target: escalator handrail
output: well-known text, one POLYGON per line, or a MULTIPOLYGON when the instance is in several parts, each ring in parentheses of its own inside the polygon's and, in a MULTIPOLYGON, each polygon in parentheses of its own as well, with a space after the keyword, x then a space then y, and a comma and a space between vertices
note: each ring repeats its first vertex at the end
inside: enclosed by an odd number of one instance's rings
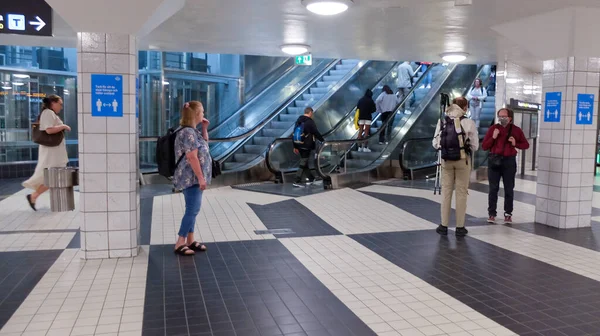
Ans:
MULTIPOLYGON (((359 140, 355 139, 350 139, 348 140, 341 140, 328 142, 326 141, 322 144, 317 153, 317 159, 316 170, 320 177, 325 178, 327 175, 322 172, 320 168, 320 161, 322 152, 327 145, 343 144, 348 143, 353 143, 346 152, 346 155, 354 146, 354 144, 359 140)), ((425 79, 428 72, 432 70, 436 66, 430 66, 427 70, 409 92, 395 110, 393 114, 397 113, 398 109, 402 106, 411 95, 421 82, 425 79)), ((373 138, 381 132, 393 118, 391 118, 382 124, 376 133, 368 137, 360 140, 363 141, 368 141, 373 138)), ((433 94, 425 104, 423 104, 423 108, 426 108, 431 102, 436 95, 437 94, 433 94)), ((456 64, 453 64, 451 69, 448 72, 448 77, 453 73, 456 68, 456 64)), ((440 82, 439 86, 435 92, 437 93, 441 88, 442 84, 446 81, 444 80, 440 82)), ((418 118, 418 115, 413 114, 412 117, 418 118)), ((366 166, 371 166, 372 163, 368 165, 366 166)), ((377 161, 377 159, 372 162, 377 161)))
POLYGON ((210 138, 209 142, 215 143, 222 142, 232 142, 244 139, 251 136, 255 134, 259 131, 268 123, 282 111, 286 108, 305 92, 309 88, 336 65, 342 59, 335 59, 322 71, 318 74, 300 89, 297 93, 290 97, 284 102, 276 109, 266 118, 252 129, 242 134, 235 136, 231 137, 219 138, 210 138))
POLYGON ((400 154, 399 162, 400 166, 403 171, 414 170, 422 169, 432 167, 436 165, 428 165, 420 167, 414 168, 408 168, 403 165, 402 158, 404 154, 409 143, 420 141, 427 141, 431 142, 432 138, 430 137, 428 138, 413 138, 406 140, 401 143, 402 149, 402 150, 400 154))
MULTIPOLYGON (((265 94, 269 90, 286 77, 286 76, 298 66, 293 65, 286 69, 282 75, 276 80, 265 88, 233 113, 223 121, 222 121, 215 127, 209 131, 209 136, 212 132, 212 134, 221 128, 229 122, 240 113, 246 109, 249 105, 255 102, 265 94)), ((280 67, 285 66, 288 61, 284 62, 280 67)), ((278 68, 273 71, 280 70, 278 68)), ((294 58, 289 58, 292 60, 294 58)))
MULTIPOLYGON (((281 171, 276 170, 272 165, 270 158, 274 149, 277 144, 284 142, 292 141, 293 140, 289 137, 276 138, 269 146, 269 149, 266 154, 265 162, 268 169, 271 173, 276 174, 281 171)), ((331 129, 322 135, 325 139, 339 129, 347 120, 347 119, 355 114, 357 107, 355 106, 354 108, 344 115, 344 117, 331 129)), ((395 62, 391 68, 379 81, 372 90, 373 90, 380 86, 387 77, 391 73, 396 69, 401 62, 395 62)), ((422 67, 420 64, 411 78, 411 83, 413 78, 414 78, 422 67)), ((292 168, 284 171, 287 172, 292 171, 292 168)))
MULTIPOLYGON (((343 60, 338 58, 332 65, 328 66, 326 71, 320 73, 320 75, 314 78, 286 103, 268 118, 248 133, 253 133, 248 136, 243 138, 244 141, 234 148, 229 150, 229 153, 224 155, 217 159, 220 163, 224 162, 248 141, 251 139, 251 136, 257 133, 265 126, 284 110, 314 84, 324 76, 337 64, 343 60)), ((312 105, 315 112, 316 113, 321 105, 326 101, 343 85, 354 76, 355 74, 372 61, 364 61, 360 60, 354 68, 345 75, 332 87, 328 89, 330 90, 312 105)), ((257 158, 247 163, 253 165, 256 160, 261 158, 268 148, 268 146, 261 154, 257 154, 257 158)), ((228 141, 221 141, 221 139, 216 139, 216 142, 230 142, 228 141)), ((243 167, 247 167, 246 163, 243 167)))

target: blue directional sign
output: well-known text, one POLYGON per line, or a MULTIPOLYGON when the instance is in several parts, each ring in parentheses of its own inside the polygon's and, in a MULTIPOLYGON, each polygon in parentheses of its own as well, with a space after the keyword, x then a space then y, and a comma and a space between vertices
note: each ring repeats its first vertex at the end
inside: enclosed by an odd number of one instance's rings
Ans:
POLYGON ((544 114, 544 122, 560 122, 561 112, 561 106, 562 92, 547 92, 545 99, 545 107, 543 112, 544 114))
POLYGON ((98 74, 91 74, 91 109, 93 117, 123 117, 123 75, 98 74))
POLYGON ((593 123, 594 94, 578 94, 577 99, 577 107, 575 121, 576 119, 576 124, 589 125, 593 123))

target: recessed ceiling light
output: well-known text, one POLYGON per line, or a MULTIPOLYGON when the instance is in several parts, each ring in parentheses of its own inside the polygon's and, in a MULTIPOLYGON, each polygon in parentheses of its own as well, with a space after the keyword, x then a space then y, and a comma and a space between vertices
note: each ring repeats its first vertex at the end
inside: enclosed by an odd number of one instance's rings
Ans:
POLYGON ((13 77, 21 79, 29 78, 30 76, 26 74, 13 74, 13 77))
POLYGON ((310 48, 308 45, 298 44, 285 44, 287 45, 282 45, 281 48, 282 52, 283 52, 290 55, 301 55, 309 52, 310 48))
POLYGON ((2 89, 6 90, 10 90, 13 88, 9 86, 2 86, 2 89))
POLYGON ((20 86, 25 85, 25 83, 17 82, 13 82, 12 84, 16 86, 20 86))
POLYGON ((506 83, 511 84, 515 84, 519 82, 520 80, 516 78, 506 78, 506 83))
POLYGON ((167 81, 163 81, 162 84, 165 85, 169 85, 169 82, 167 81))
POLYGON ((469 55, 468 53, 460 52, 447 52, 449 53, 444 53, 440 55, 442 59, 446 62, 451 63, 458 63, 463 61, 466 60, 469 55))
POLYGON ((347 10, 353 3, 351 0, 302 0, 302 4, 310 11, 316 14, 321 15, 336 15, 341 13, 347 10))

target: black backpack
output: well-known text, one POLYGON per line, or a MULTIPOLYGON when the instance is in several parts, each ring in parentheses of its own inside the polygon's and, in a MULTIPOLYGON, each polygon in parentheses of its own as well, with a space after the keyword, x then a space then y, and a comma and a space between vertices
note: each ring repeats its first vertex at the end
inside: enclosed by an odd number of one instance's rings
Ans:
MULTIPOLYGON (((467 141, 465 138, 465 134, 461 123, 461 132, 460 134, 456 132, 456 127, 454 127, 454 121, 451 117, 446 116, 441 126, 440 140, 441 154, 442 159, 449 161, 457 161, 461 160, 461 148, 468 152, 468 148, 467 141), (459 136, 463 136, 463 141, 464 147, 460 146, 459 136)), ((461 121, 466 118, 464 116, 460 118, 461 121)))
POLYGON ((185 155, 183 155, 179 158, 175 158, 175 143, 176 137, 178 132, 186 127, 181 127, 183 128, 173 129, 174 128, 169 129, 165 135, 161 137, 157 140, 156 153, 156 161, 158 168, 158 173, 163 176, 168 178, 172 178, 178 165, 181 161, 185 155))

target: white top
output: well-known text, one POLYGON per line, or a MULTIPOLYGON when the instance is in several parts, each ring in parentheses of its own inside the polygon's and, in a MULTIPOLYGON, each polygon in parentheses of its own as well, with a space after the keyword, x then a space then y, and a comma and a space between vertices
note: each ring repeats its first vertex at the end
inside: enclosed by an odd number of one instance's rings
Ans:
MULTIPOLYGON (((39 145, 38 160, 33 176, 22 184, 26 188, 32 189, 34 190, 44 183, 44 169, 54 167, 66 167, 68 163, 68 157, 64 138, 60 145, 54 147, 50 147, 39 145)), ((42 112, 40 119, 40 124, 39 129, 43 131, 50 127, 63 125, 62 121, 56 113, 49 109, 47 109, 42 112)))
POLYGON ((398 88, 408 88, 412 87, 412 77, 414 76, 414 72, 412 67, 409 63, 404 62, 398 66, 398 88))
POLYGON ((478 88, 473 87, 468 93, 466 97, 469 102, 470 102, 470 106, 477 106, 476 101, 473 100, 476 96, 479 100, 479 107, 482 107, 484 99, 487 97, 487 93, 486 89, 482 87, 478 88))
MULTIPOLYGON (((461 120, 461 125, 466 135, 465 140, 469 140, 471 151, 474 152, 479 149, 479 140, 478 131, 475 123, 472 119, 465 118, 461 120)), ((445 113, 453 119, 462 117, 466 113, 459 106, 452 104, 445 113)), ((440 149, 440 144, 441 128, 440 121, 438 121, 432 142, 433 147, 436 149, 440 149)), ((460 134, 463 130, 457 129, 457 134, 460 134)))
POLYGON ((394 111, 397 106, 400 102, 400 99, 394 94, 388 94, 384 92, 382 92, 376 100, 377 113, 378 112, 389 112, 394 111))

